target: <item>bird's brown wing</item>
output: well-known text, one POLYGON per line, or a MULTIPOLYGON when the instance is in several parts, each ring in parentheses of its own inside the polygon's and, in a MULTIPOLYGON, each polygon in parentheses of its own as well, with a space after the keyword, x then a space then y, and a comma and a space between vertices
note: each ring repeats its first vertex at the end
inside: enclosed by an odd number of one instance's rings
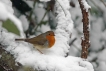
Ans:
POLYGON ((38 37, 27 39, 25 41, 30 43, 34 45, 46 45, 44 44, 48 42, 46 38, 41 38, 41 36, 38 37))

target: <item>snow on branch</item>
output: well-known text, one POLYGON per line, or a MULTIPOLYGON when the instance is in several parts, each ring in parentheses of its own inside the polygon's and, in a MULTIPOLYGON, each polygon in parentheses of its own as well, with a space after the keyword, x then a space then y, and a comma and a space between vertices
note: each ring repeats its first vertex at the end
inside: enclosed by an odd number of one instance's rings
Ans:
POLYGON ((39 0, 42 2, 47 2, 51 0, 49 0, 39 0))
POLYGON ((80 3, 84 5, 84 9, 85 9, 87 13, 88 11, 91 7, 92 6, 89 6, 87 2, 85 1, 87 0, 81 0, 82 3, 80 3))
POLYGON ((33 68, 34 69, 41 71, 41 70, 48 71, 66 71, 64 70, 69 71, 94 71, 93 68, 93 67, 89 62, 85 61, 83 61, 83 59, 76 57, 71 56, 65 57, 60 56, 56 55, 45 54, 41 54, 36 50, 32 50, 33 48, 32 49, 28 47, 30 47, 30 45, 24 42, 18 42, 18 43, 14 41, 14 38, 16 38, 16 36, 10 33, 3 31, 2 31, 0 35, 1 35, 0 39, 1 45, 5 46, 2 48, 4 49, 8 52, 9 52, 14 56, 16 63, 20 63, 24 66, 29 66, 33 68))
MULTIPOLYGON (((13 15, 13 11, 11 11, 12 9, 12 5, 9 7, 8 8, 6 4, 5 6, 6 1, 5 0, 3 1, 1 0, 0 3, 0 8, 1 6, 0 13, 0 20, 2 21, 6 21, 4 20, 10 19, 16 26, 19 30, 20 32, 21 37, 25 37, 23 29, 22 24, 19 19, 18 19, 13 15)), ((11 3, 10 0, 9 3, 11 3)))
POLYGON ((73 30, 73 21, 71 19, 71 15, 69 11, 70 6, 69 5, 69 1, 67 0, 63 0, 59 1, 61 0, 56 0, 55 7, 54 8, 55 12, 54 12, 56 16, 57 24, 58 24, 56 29, 55 32, 58 45, 55 46, 59 48, 59 50, 57 50, 58 53, 60 49, 61 50, 61 53, 59 53, 63 56, 67 54, 65 53, 68 53, 70 47, 69 46, 69 42, 68 44, 69 40, 69 37, 73 30))

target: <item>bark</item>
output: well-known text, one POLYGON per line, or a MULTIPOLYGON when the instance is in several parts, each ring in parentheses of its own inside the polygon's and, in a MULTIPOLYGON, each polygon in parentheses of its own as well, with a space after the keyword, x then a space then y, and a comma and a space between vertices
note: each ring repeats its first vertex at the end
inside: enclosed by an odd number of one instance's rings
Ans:
POLYGON ((88 12, 86 12, 86 8, 85 10, 84 6, 81 1, 83 0, 78 0, 79 2, 82 13, 83 19, 82 18, 83 26, 83 31, 84 37, 81 38, 82 42, 81 43, 82 48, 81 57, 82 58, 86 59, 88 55, 88 49, 90 45, 89 40, 89 23, 88 12))

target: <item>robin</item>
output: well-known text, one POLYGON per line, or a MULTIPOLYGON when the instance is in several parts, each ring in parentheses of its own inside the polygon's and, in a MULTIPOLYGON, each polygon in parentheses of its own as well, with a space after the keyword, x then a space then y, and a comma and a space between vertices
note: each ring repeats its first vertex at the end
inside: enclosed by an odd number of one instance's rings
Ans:
POLYGON ((15 39, 15 41, 24 41, 30 43, 34 45, 34 49, 35 47, 39 52, 43 54, 40 50, 45 49, 51 48, 54 44, 55 42, 55 36, 53 31, 48 31, 46 32, 41 34, 37 36, 32 38, 20 39, 15 39))

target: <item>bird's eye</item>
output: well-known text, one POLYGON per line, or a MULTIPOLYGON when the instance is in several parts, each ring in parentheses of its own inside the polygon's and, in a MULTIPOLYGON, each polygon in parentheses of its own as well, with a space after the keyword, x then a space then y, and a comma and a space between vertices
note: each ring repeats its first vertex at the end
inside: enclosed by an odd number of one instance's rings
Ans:
POLYGON ((49 33, 49 35, 50 35, 50 34, 49 33))

